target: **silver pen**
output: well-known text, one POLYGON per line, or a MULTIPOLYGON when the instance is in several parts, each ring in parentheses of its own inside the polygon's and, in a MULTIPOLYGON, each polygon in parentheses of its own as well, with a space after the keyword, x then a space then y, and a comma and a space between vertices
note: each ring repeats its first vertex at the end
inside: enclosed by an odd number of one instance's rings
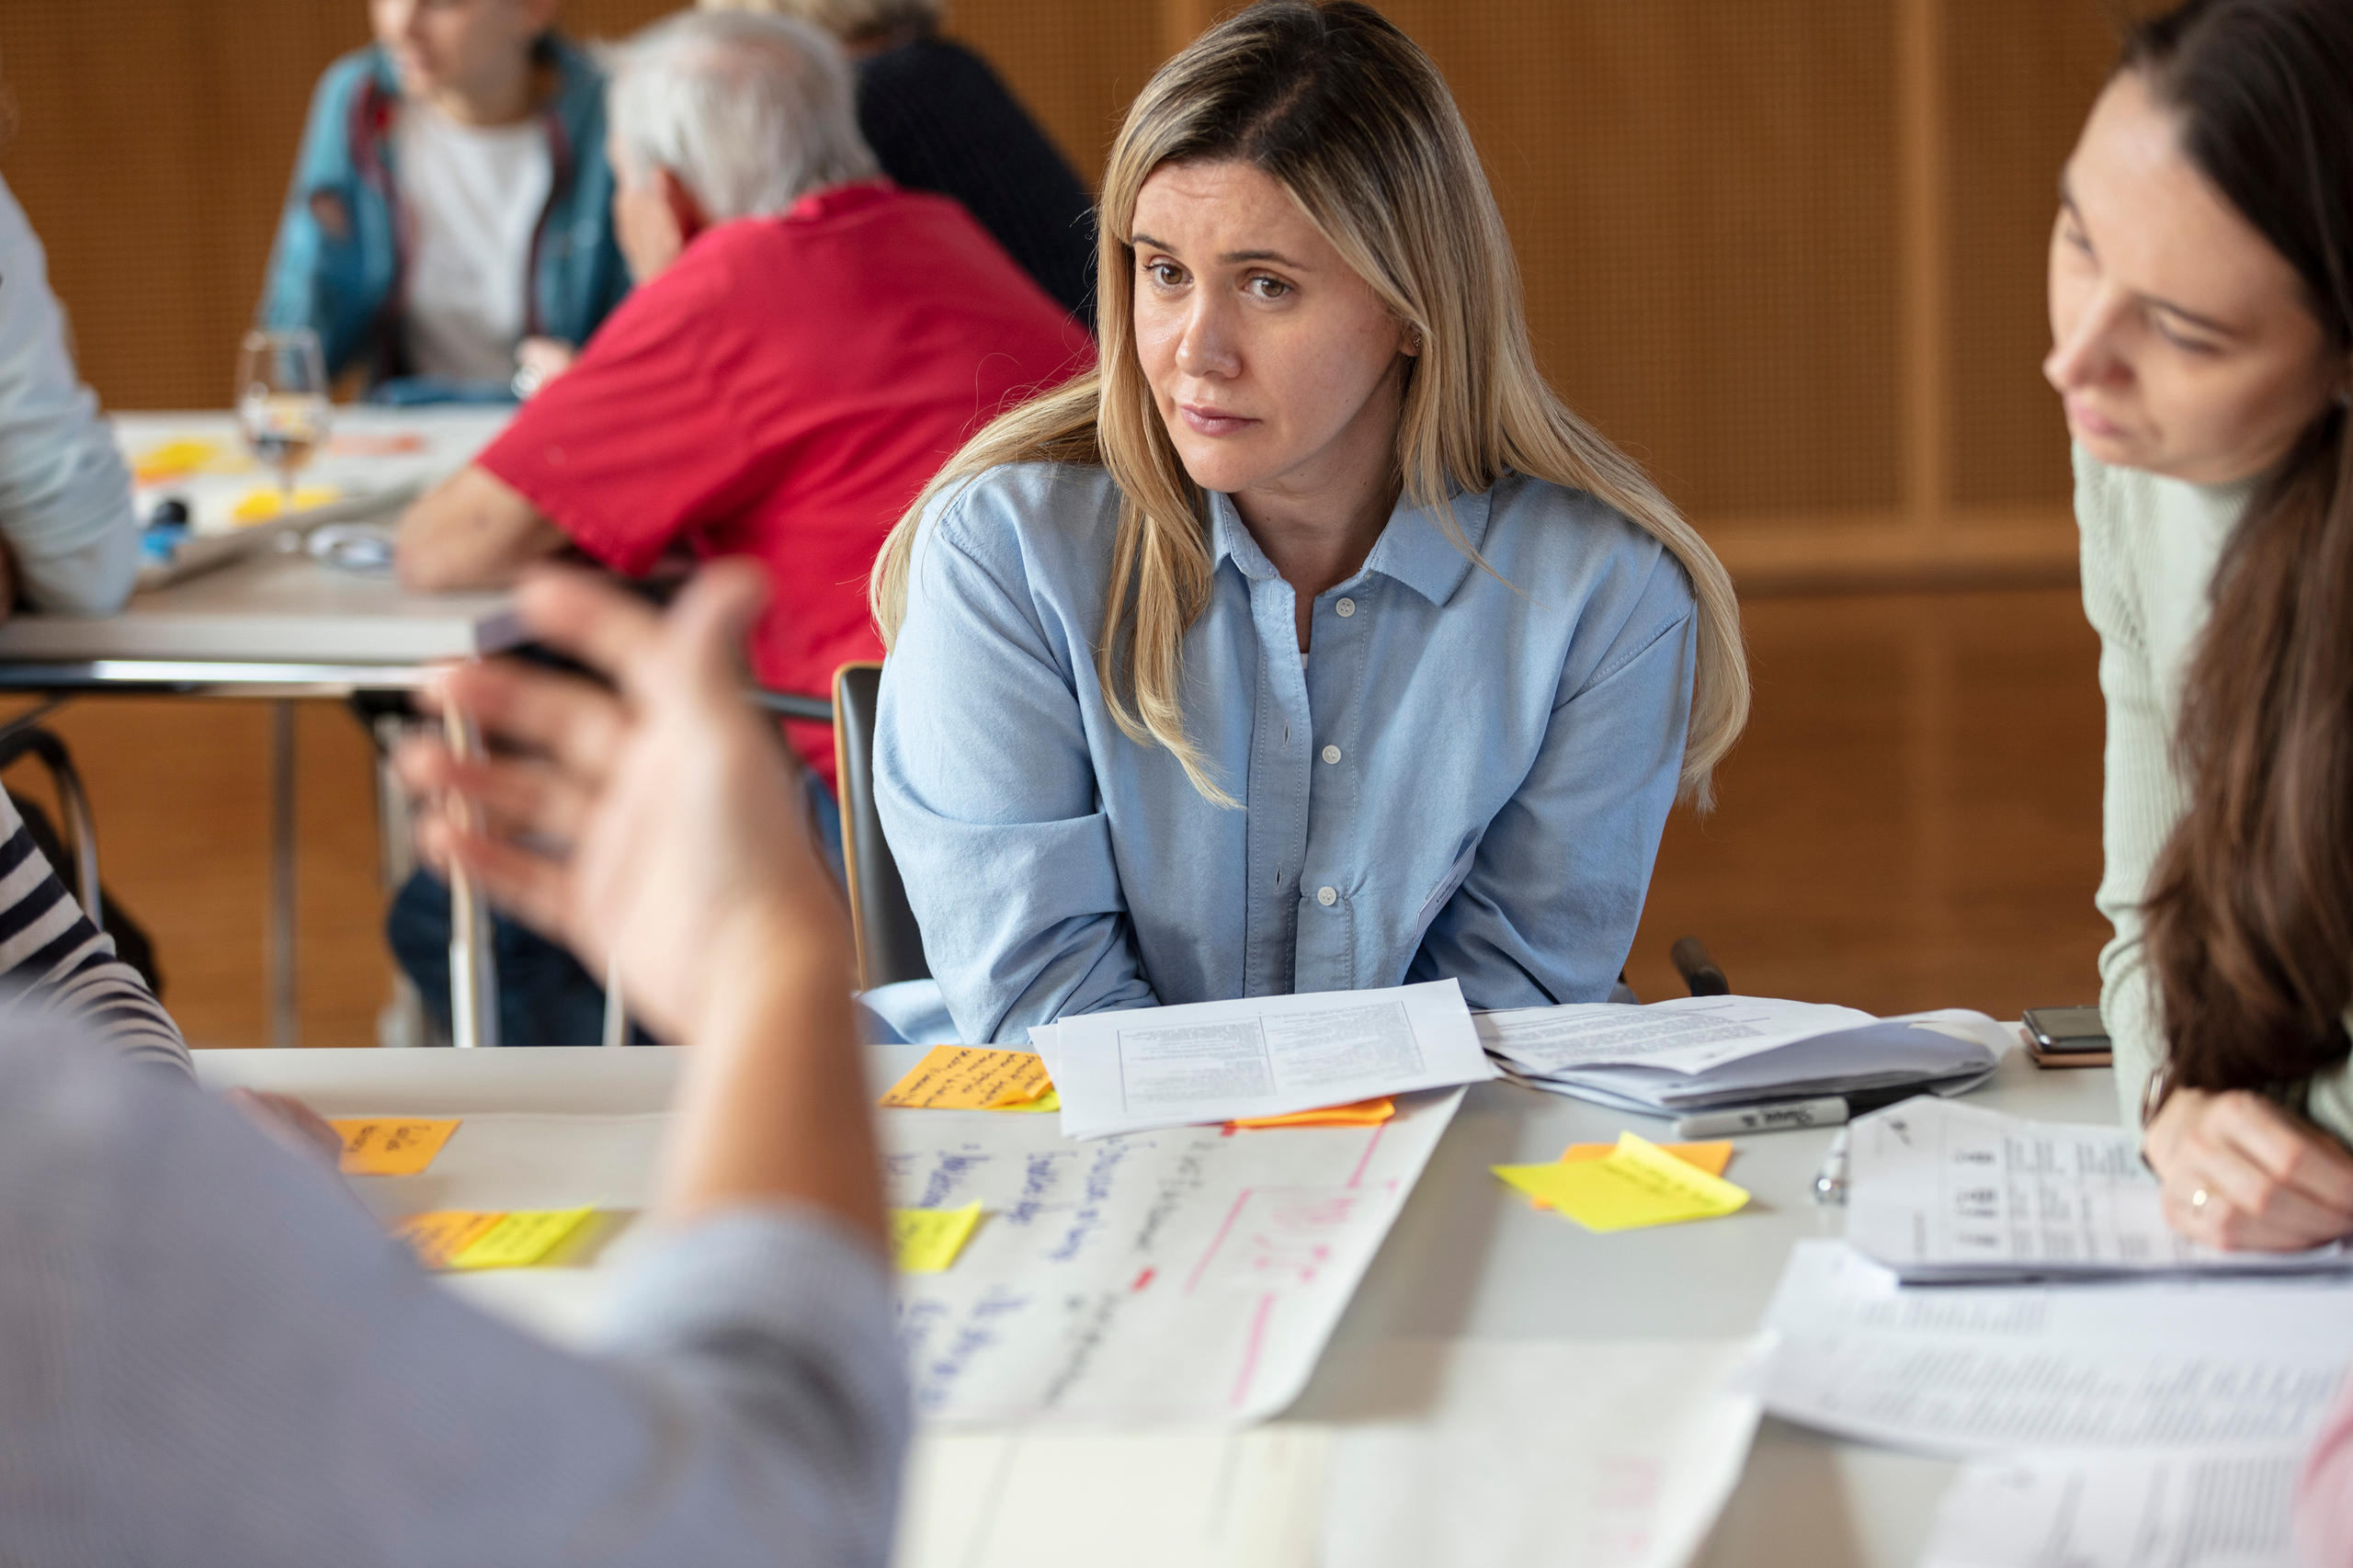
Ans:
POLYGON ((1842 1125, 1835 1135, 1813 1181, 1813 1195, 1816 1204, 1843 1206, 1847 1202, 1849 1136, 1849 1130, 1842 1125))

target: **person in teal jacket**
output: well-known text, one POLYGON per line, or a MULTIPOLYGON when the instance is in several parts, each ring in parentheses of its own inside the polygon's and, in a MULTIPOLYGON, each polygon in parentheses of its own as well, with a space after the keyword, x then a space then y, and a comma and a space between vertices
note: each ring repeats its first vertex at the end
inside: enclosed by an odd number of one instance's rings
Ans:
POLYGON ((337 60, 324 74, 313 97, 258 312, 263 327, 315 329, 334 378, 358 367, 376 401, 505 400, 541 354, 560 360, 584 342, 628 290, 629 278, 612 235, 602 74, 586 52, 551 31, 554 0, 373 0, 376 43, 337 60))

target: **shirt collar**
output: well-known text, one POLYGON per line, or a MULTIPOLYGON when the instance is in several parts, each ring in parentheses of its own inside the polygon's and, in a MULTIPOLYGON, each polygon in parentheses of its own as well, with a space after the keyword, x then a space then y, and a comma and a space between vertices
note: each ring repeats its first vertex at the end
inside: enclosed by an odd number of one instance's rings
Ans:
MULTIPOLYGON (((1393 578, 1437 606, 1444 606, 1472 566, 1469 556, 1447 537, 1436 515, 1402 498, 1365 562, 1363 570, 1393 578)), ((1278 578, 1279 574, 1242 521, 1229 494, 1209 492, 1212 567, 1228 559, 1245 577, 1257 582, 1278 578)), ((1481 549, 1489 520, 1490 492, 1455 494, 1449 505, 1461 536, 1473 551, 1481 549)))

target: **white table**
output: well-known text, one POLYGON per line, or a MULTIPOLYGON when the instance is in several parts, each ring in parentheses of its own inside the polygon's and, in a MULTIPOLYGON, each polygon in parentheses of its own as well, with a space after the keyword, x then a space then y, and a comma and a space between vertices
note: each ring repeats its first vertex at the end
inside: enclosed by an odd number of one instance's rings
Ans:
MULTIPOLYGON (((1742 1139, 1730 1175, 1755 1195, 1747 1210, 1722 1221, 1598 1236, 1532 1209, 1487 1173, 1489 1165, 1552 1159, 1571 1142, 1611 1142, 1625 1127, 1665 1139, 1665 1125, 1496 1082, 1472 1089, 1336 1333, 1333 1349, 1437 1339, 1586 1341, 1731 1338, 1756 1328, 1790 1246, 1801 1238, 1838 1232, 1842 1210, 1816 1207, 1810 1193, 1829 1131, 1774 1133, 1742 1139)), ((529 1111, 584 1114, 646 1113, 665 1105, 676 1062, 668 1050, 575 1050, 476 1053, 346 1051, 199 1052, 199 1074, 213 1086, 239 1085, 298 1094, 326 1114, 529 1111)), ((1767 1419, 1740 1483, 1698 1562, 1711 1568, 1741 1564, 1911 1568, 1924 1542, 1932 1507, 1956 1467, 1841 1441, 1767 1419)), ((363 1200, 383 1215, 442 1207, 631 1206, 645 1201, 652 1171, 597 1173, 597 1191, 585 1191, 545 1162, 456 1162, 456 1143, 426 1176, 364 1182, 363 1200)), ((2110 1074, 2102 1070, 2040 1071, 2016 1051, 1972 1102, 2043 1120, 2110 1121, 2115 1114, 2110 1074)), ((554 1270, 465 1277, 460 1288, 486 1305, 553 1325, 584 1310, 578 1278, 554 1270)), ((1326 1419, 1362 1400, 1367 1390, 1337 1386, 1329 1355, 1288 1419, 1326 1419)), ((920 1048, 874 1048, 870 1074, 886 1084, 919 1058, 920 1048)))
MULTIPOLYGON (((256 697, 275 699, 272 737, 272 889, 267 950, 272 1045, 296 1044, 294 957, 294 760, 291 699, 416 687, 432 664, 511 646, 519 634, 499 595, 414 596, 391 581, 338 572, 298 552, 259 554, 135 597, 123 611, 102 619, 22 615, 0 624, 0 691, 38 692, 57 699, 97 692, 256 697)), ((420 449, 394 456, 329 460, 347 482, 370 481, 388 509, 465 463, 511 417, 511 409, 339 409, 337 429, 362 436, 415 435, 420 449)), ((204 413, 119 415, 117 439, 132 453, 181 435, 234 443, 233 416, 204 413)))

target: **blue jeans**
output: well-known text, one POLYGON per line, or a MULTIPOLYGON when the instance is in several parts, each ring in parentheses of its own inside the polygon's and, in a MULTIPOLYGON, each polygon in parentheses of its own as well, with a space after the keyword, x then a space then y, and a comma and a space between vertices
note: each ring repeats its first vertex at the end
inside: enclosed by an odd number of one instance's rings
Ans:
MULTIPOLYGON (((508 1047, 597 1045, 601 1041, 606 992, 601 978, 591 975, 569 950, 502 915, 493 915, 493 944, 497 973, 499 1044, 508 1047)), ((419 870, 398 891, 387 916, 387 937, 397 962, 417 989, 426 1012, 445 1038, 453 1034, 449 981, 450 902, 448 886, 428 871, 419 870)), ((843 877, 839 807, 820 778, 804 774, 813 829, 837 880, 843 877)), ((655 1041, 631 1020, 631 1043, 648 1044, 655 1041)))

